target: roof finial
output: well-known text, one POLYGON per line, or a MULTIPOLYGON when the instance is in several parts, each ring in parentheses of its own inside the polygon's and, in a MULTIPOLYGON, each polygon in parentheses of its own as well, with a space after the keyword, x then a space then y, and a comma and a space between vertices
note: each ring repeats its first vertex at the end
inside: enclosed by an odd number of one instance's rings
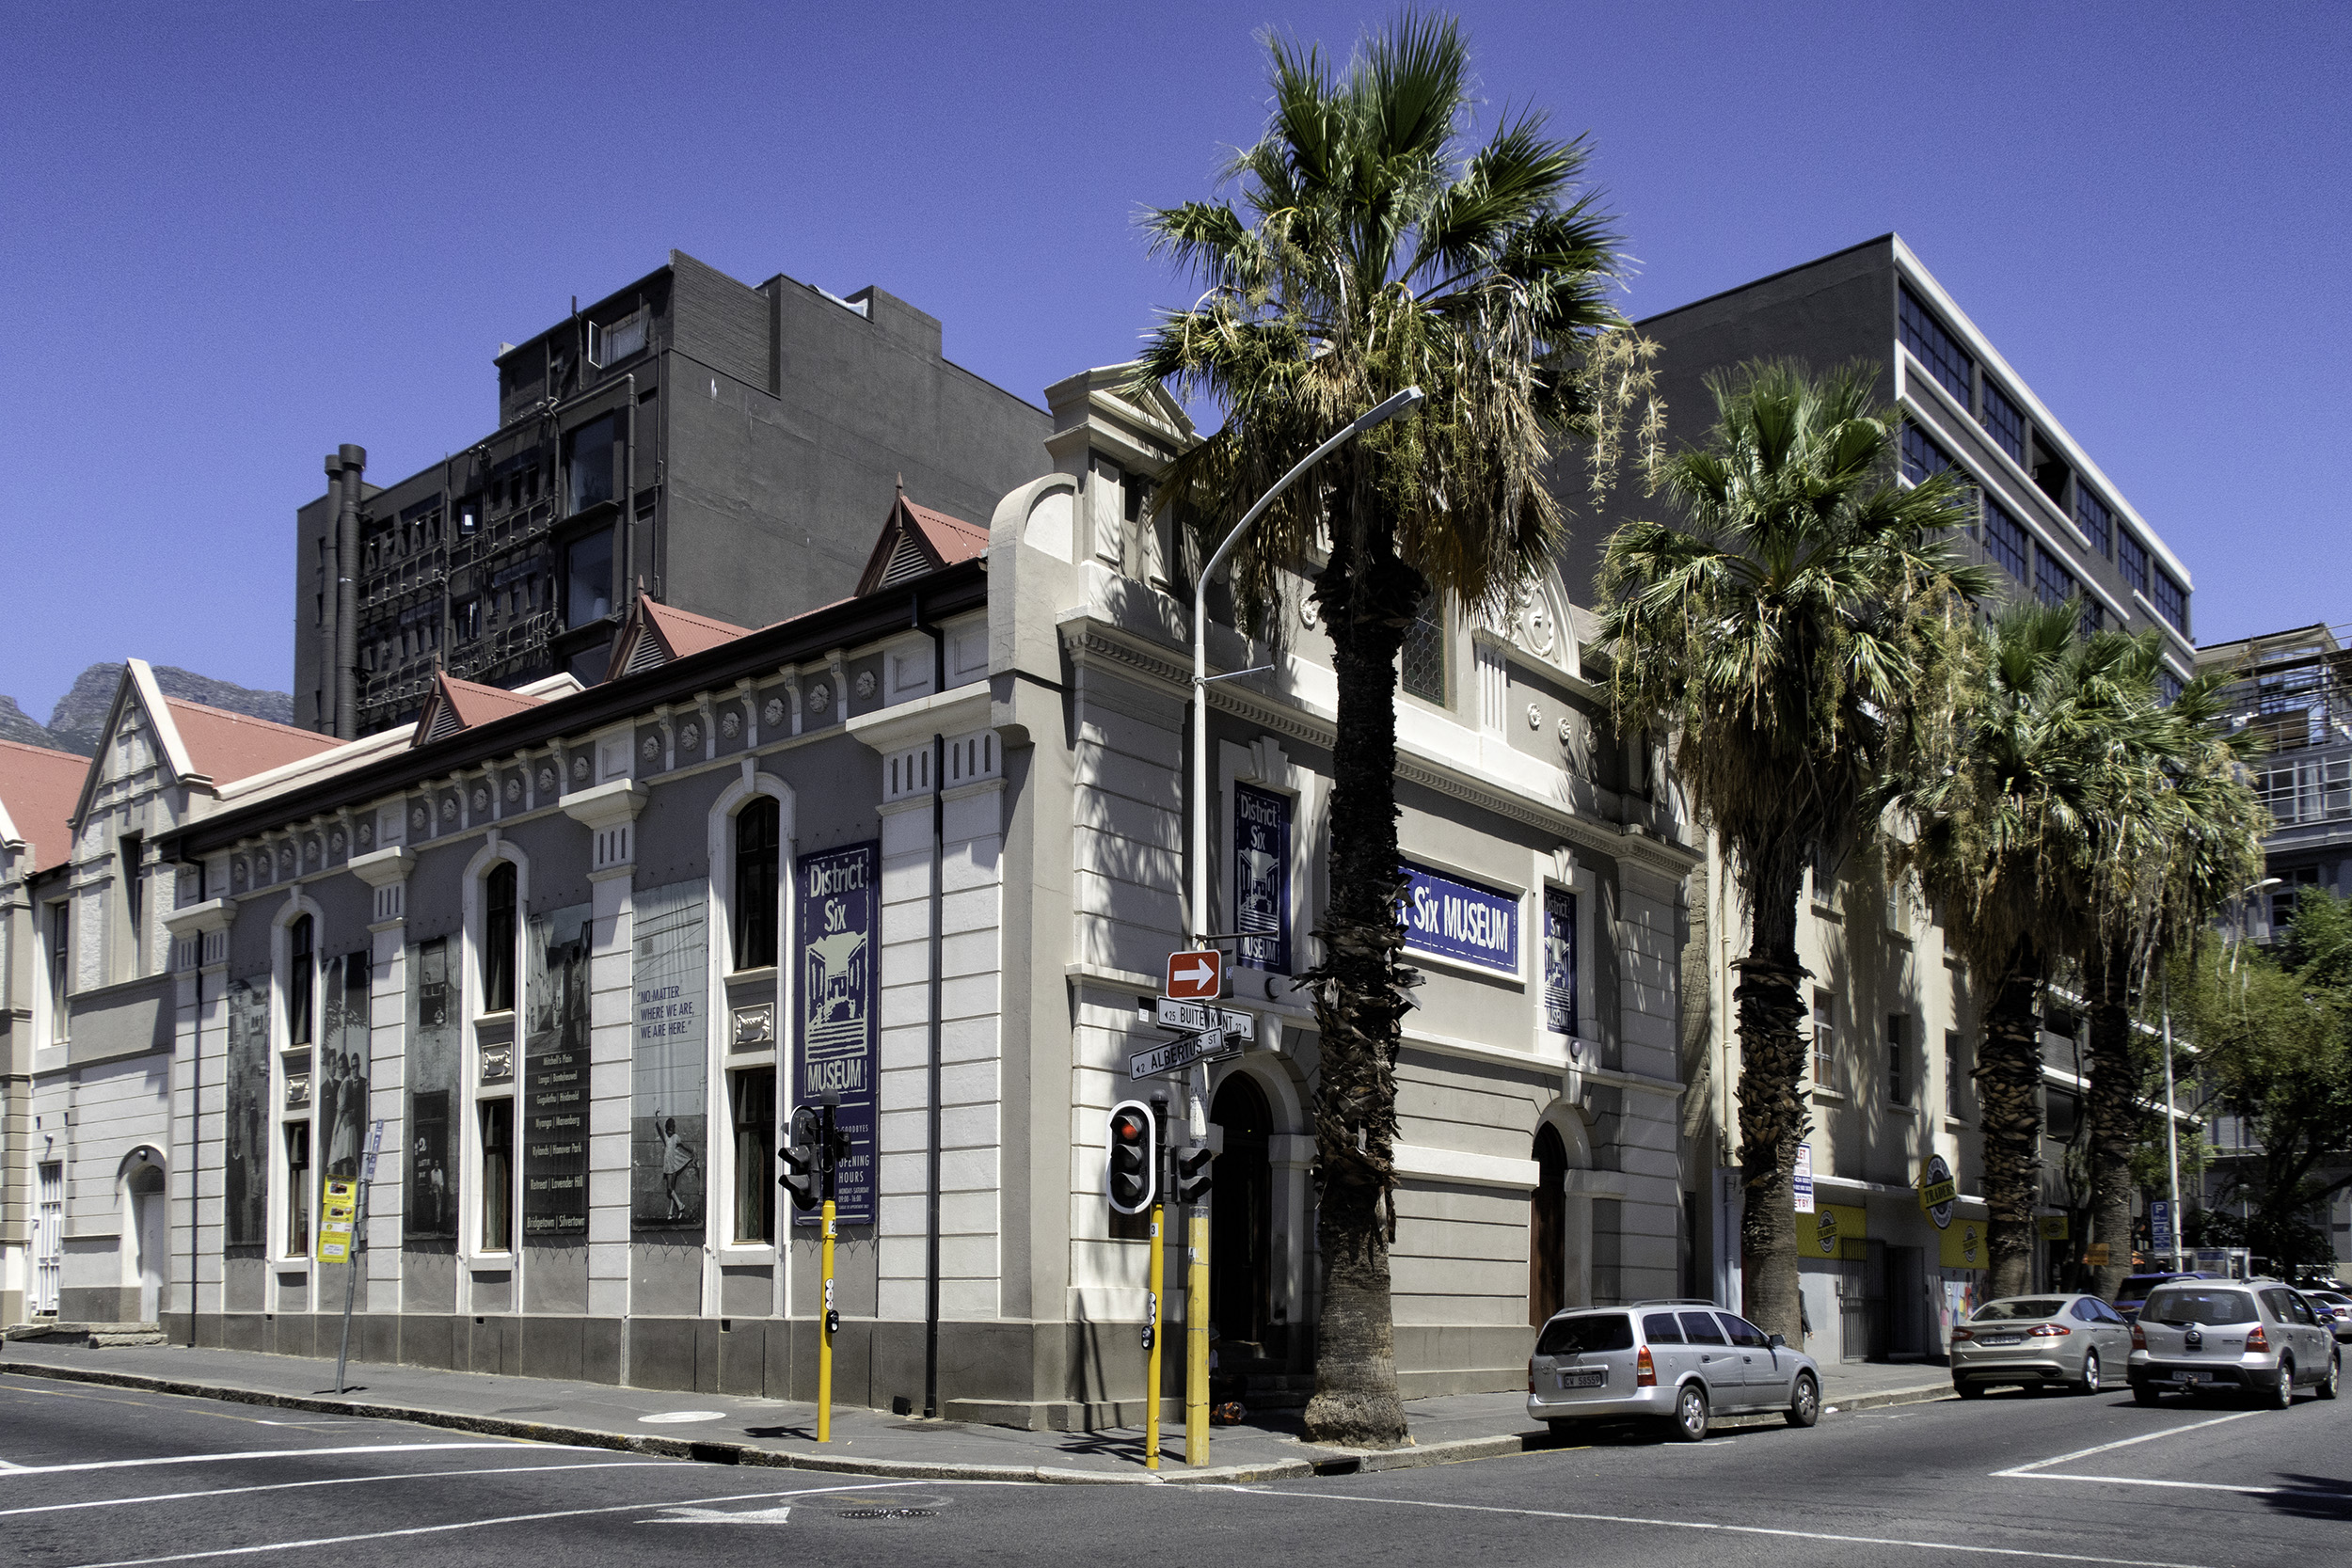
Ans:
POLYGON ((905 492, 902 470, 897 477, 897 491, 898 496, 903 499, 905 492))

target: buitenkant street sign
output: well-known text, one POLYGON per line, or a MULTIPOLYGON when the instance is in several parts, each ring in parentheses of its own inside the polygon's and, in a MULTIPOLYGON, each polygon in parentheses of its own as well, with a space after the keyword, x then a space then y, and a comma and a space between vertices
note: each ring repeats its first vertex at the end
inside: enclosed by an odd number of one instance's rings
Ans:
POLYGON ((1252 1014, 1164 997, 1138 999, 1138 1021, 1154 1022, 1161 1027, 1193 1033, 1220 1028, 1229 1037, 1247 1042, 1255 1041, 1255 1020, 1252 1014))

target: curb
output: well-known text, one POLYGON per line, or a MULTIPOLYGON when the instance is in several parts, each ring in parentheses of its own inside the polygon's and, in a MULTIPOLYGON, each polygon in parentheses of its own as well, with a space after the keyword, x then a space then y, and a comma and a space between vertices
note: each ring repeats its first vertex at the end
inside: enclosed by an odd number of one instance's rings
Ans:
MULTIPOLYGON (((1548 1433, 1525 1433, 1451 1440, 1391 1449, 1317 1449, 1318 1457, 1167 1471, 1092 1471, 1048 1465, 930 1463, 771 1449, 741 1443, 619 1433, 321 1396, 303 1396, 103 1370, 0 1359, 0 1372, 308 1412, 391 1420, 490 1436, 718 1464, 921 1480, 964 1480, 1092 1485, 1219 1485, 1406 1470, 1545 1451, 1557 1446, 1548 1433)), ((1862 1394, 1824 1407, 1824 1415, 1956 1399, 1948 1383, 1862 1394)), ((1778 1422, 1779 1415, 1764 1413, 1724 1418, 1716 1424, 1726 1430, 1778 1422)))

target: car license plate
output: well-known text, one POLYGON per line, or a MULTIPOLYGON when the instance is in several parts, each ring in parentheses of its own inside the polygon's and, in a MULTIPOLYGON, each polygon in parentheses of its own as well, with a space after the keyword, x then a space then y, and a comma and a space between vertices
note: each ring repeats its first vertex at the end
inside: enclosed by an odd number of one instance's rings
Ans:
POLYGON ((1562 1389, 1599 1387, 1605 1384, 1606 1368, 1595 1368, 1563 1370, 1558 1373, 1558 1385, 1562 1389))
POLYGON ((2006 1336, 1987 1338, 1982 1341, 1985 1345, 1995 1347, 2014 1346, 2022 1343, 2022 1336, 2006 1336))
POLYGON ((2195 1372, 2186 1372, 2182 1374, 2181 1379, 2184 1386, 2189 1387, 2196 1387, 2201 1381, 2201 1374, 2195 1372))

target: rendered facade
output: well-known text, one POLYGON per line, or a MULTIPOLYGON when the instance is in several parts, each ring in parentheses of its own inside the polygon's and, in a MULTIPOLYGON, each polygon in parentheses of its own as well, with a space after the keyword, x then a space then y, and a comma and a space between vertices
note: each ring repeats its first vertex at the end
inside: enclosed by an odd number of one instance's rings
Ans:
MULTIPOLYGON (((813 1388, 818 1294, 814 1230, 779 1201, 774 1141, 794 1105, 834 1091, 856 1142, 845 1182, 837 1397, 1033 1426, 1133 1421, 1142 1391, 1145 1234, 1104 1201, 1106 1110, 1168 1084, 1129 1080, 1129 1055, 1166 1037, 1137 1012, 1188 929, 1246 932, 1232 998, 1256 1037, 1211 1080, 1213 1287, 1221 1377, 1259 1402, 1303 1396, 1314 1349, 1313 1015, 1289 979, 1314 962, 1327 847, 1334 677, 1310 621, 1272 650, 1213 627, 1216 668, 1275 667, 1212 687, 1214 911, 1185 908, 1185 626, 1141 486, 1193 434, 1172 403, 1129 401, 1120 366, 1057 385, 1042 471, 975 514, 890 500, 849 598, 757 629, 639 599, 600 680, 512 689, 439 675, 413 721, 243 782, 153 836, 177 882, 157 898, 151 1033, 109 1066, 135 1085, 135 1114, 72 1124, 68 1203, 87 1225, 60 1313, 134 1316, 122 1240, 102 1241, 126 1159, 160 1165, 168 1214, 153 1305, 171 1338, 309 1354, 329 1347, 345 1266, 312 1260, 320 1183, 357 1176, 381 1122, 358 1284, 358 1353, 379 1359, 806 1398, 813 1388)), ((1677 1294, 1694 1269, 1682 1196, 1677 960, 1687 936, 1680 887, 1699 857, 1668 793, 1613 734, 1582 665, 1585 617, 1549 579, 1501 626, 1433 621, 1400 697, 1399 798, 1420 988, 1402 1055, 1394 1278, 1399 1376, 1407 1394, 1518 1387, 1535 1323, 1560 1305, 1677 1294)))
POLYGON ((667 605, 756 626, 849 595, 878 515, 900 482, 939 504, 978 515, 1031 470, 1046 414, 943 358, 941 323, 877 288, 842 299, 779 275, 755 288, 675 250, 668 264, 498 356, 497 428, 464 451, 386 486, 367 482, 365 449, 346 444, 326 458, 327 492, 297 511, 294 707, 297 724, 347 739, 414 721, 437 672, 507 688, 567 672, 586 683, 601 678, 616 630, 641 586, 667 605))

